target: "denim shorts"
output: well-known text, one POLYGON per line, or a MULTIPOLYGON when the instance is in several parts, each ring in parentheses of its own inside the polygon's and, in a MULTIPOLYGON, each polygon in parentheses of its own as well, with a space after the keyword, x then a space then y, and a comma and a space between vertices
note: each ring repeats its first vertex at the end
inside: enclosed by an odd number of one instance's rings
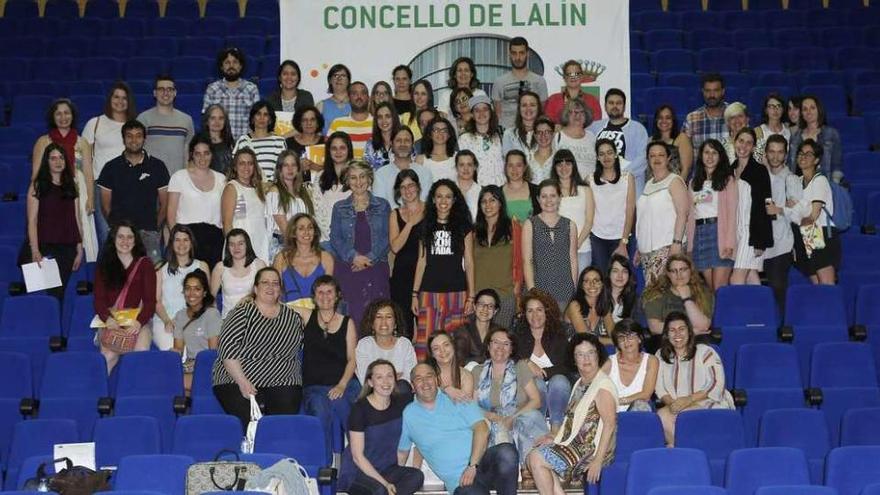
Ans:
POLYGON ((706 270, 712 268, 728 267, 732 268, 734 265, 734 260, 722 259, 719 254, 718 239, 718 222, 713 223, 705 223, 696 225, 694 237, 694 245, 692 255, 695 267, 700 271, 706 270))

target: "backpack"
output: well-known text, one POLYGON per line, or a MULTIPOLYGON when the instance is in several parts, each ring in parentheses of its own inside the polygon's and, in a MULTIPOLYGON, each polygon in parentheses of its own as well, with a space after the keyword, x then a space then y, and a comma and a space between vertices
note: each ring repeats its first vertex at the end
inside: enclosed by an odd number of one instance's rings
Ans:
POLYGON ((833 181, 829 180, 832 196, 834 211, 830 219, 834 227, 842 232, 850 228, 852 224, 853 214, 853 202, 847 186, 833 181))

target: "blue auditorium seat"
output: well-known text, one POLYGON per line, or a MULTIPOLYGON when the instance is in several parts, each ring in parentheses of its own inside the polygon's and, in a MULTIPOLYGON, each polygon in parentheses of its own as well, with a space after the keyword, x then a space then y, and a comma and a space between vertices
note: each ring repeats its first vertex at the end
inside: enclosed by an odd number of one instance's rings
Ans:
POLYGON ((122 36, 106 37, 102 38, 101 43, 97 43, 92 50, 92 56, 107 57, 113 57, 121 59, 126 59, 135 55, 139 44, 136 38, 123 35, 122 36))
MULTIPOLYGON (((0 218, 6 219, 0 226, 0 237, 12 238, 17 240, 24 238, 26 221, 25 212, 26 210, 24 201, 17 201, 13 202, 0 202, 0 218)), ((28 97, 17 97, 17 101, 22 98, 28 97)))
POLYGON ((17 423, 24 420, 19 409, 20 403, 20 399, 0 399, 0 469, 4 469, 7 464, 9 449, 13 435, 14 428, 17 423))
POLYGON ((2 315, 0 319, 0 336, 7 337, 29 337, 61 335, 60 306, 57 298, 45 295, 28 295, 4 298, 2 315))
POLYGON ((191 457, 180 455, 133 455, 121 458, 115 478, 114 492, 118 493, 121 490, 153 490, 168 495, 185 495, 186 477, 187 468, 195 462, 191 457))
POLYGON ((72 304, 73 306, 69 325, 65 334, 69 337, 79 337, 90 338, 94 336, 94 330, 89 326, 95 314, 94 307, 94 297, 91 293, 87 295, 77 295, 72 304))
POLYGON ((160 396, 171 397, 183 395, 183 374, 180 354, 172 351, 148 351, 144 352, 133 352, 121 356, 118 368, 119 378, 116 391, 116 397, 139 396, 160 396))
POLYGON ((833 488, 821 486, 793 485, 788 486, 780 486, 760 487, 753 493, 756 495, 838 495, 838 492, 833 488))
POLYGON ((170 71, 175 78, 187 79, 210 78, 214 73, 215 63, 213 58, 206 57, 186 56, 188 57, 181 56, 176 58, 172 61, 170 71))
MULTIPOLYGON (((791 447, 801 450, 808 459, 811 483, 821 483, 824 469, 824 459, 831 447, 831 436, 827 426, 827 419, 823 411, 803 408, 794 409, 779 409, 766 411, 761 419, 758 444, 761 447, 791 447)), ((802 484, 796 482, 784 484, 802 484)))
POLYGON ((34 397, 34 389, 31 362, 30 358, 27 354, 16 352, 0 352, 0 376, 9 377, 15 377, 15 379, 7 379, 0 382, 0 399, 13 399, 18 400, 25 398, 34 397))
POLYGON ((227 36, 225 42, 225 46, 230 47, 236 47, 243 51, 250 61, 263 56, 265 52, 266 42, 265 36, 227 36))
POLYGON ((810 485, 810 477, 806 459, 803 452, 795 448, 779 447, 761 447, 733 451, 728 459, 725 480, 725 486, 729 495, 753 495, 755 490, 760 486, 787 485, 810 485))
POLYGON ((796 28, 790 28, 778 29, 771 31, 774 46, 781 49, 787 49, 791 48, 813 46, 813 40, 809 30, 798 27, 796 28))
POLYGON ((727 286, 719 288, 716 293, 716 309, 713 319, 713 324, 723 328, 727 326, 766 327, 778 327, 777 311, 772 289, 766 286, 740 285, 738 286, 727 286))
POLYGON ((634 13, 639 12, 657 12, 662 11, 662 6, 660 1, 656 0, 630 0, 630 11, 634 13))
POLYGON ((237 1, 227 0, 213 0, 208 2, 205 15, 207 17, 228 18, 232 19, 241 17, 237 1))
POLYGON ((229 415, 204 414, 200 415, 184 416, 177 420, 174 431, 171 453, 192 456, 197 462, 213 460, 217 453, 223 450, 239 451, 243 434, 240 421, 237 417, 229 415))
MULTIPOLYGON (((79 80, 77 81, 71 81, 66 83, 65 86, 64 94, 73 99, 83 95, 105 95, 106 93, 104 82, 99 80, 79 80)), ((104 60, 112 64, 112 61, 116 61, 116 59, 109 58, 99 59, 104 60)), ((81 65, 81 75, 83 70, 81 65)))
POLYGON ((212 368, 217 357, 217 351, 207 349, 197 353, 193 377, 191 393, 192 399, 192 414, 224 414, 224 411, 216 397, 213 393, 212 384, 212 368))
POLYGON ((816 344, 813 350, 811 363, 810 386, 815 387, 878 387, 878 382, 874 359, 870 348, 867 344, 854 342, 833 342, 816 344))
POLYGON ((741 347, 748 344, 767 343, 774 343, 778 340, 776 327, 767 326, 721 326, 721 342, 716 346, 724 367, 725 381, 729 386, 735 382, 737 355, 741 347))
POLYGON ((857 113, 876 112, 880 111, 880 85, 876 84, 872 85, 866 85, 858 84, 854 89, 852 94, 853 102, 853 110, 857 113))
POLYGON ((223 45, 222 38, 205 36, 203 37, 188 37, 181 40, 180 49, 180 55, 194 57, 209 57, 218 53, 223 45))
POLYGON ((86 10, 85 12, 86 18, 95 18, 112 20, 119 17, 119 8, 117 3, 112 0, 89 0, 86 5, 86 10))
POLYGON ((76 423, 77 427, 79 441, 84 442, 91 442, 93 435, 95 423, 99 417, 97 406, 97 400, 92 398, 40 398, 38 417, 42 419, 53 419, 72 420, 76 423))
MULTIPOLYGON (((19 57, 10 57, 0 54, 0 70, 2 70, 5 75, 5 79, 10 82, 27 81, 31 79, 31 72, 30 68, 32 62, 30 58, 19 57)), ((4 43, 0 43, 1 47, 4 43)))
POLYGON ((715 29, 697 29, 684 33, 685 41, 685 47, 695 51, 710 48, 726 48, 732 45, 732 38, 730 33, 715 29))
POLYGON ((654 51, 665 49, 681 49, 683 46, 683 36, 681 30, 653 29, 645 32, 643 36, 644 46, 648 49, 654 51))
POLYGON ((270 2, 249 2, 247 6, 246 16, 251 17, 255 16, 267 18, 277 18, 279 15, 279 8, 277 2, 268 1, 270 2))
POLYGON ((711 486, 664 486, 654 488, 649 491, 647 495, 726 495, 727 491, 721 487, 711 486))
MULTIPOLYGON (((91 48, 94 41, 94 37, 80 36, 69 36, 58 36, 48 41, 47 49, 46 53, 48 57, 67 58, 71 58, 76 57, 80 58, 89 56, 91 53, 91 48)), ((52 64, 48 60, 45 62, 52 64)))
POLYGON ((784 323, 791 326, 806 325, 836 325, 845 324, 846 320, 842 290, 837 286, 817 285, 801 285, 788 288, 786 296, 786 311, 784 323))
POLYGON ((832 342, 847 342, 849 338, 848 330, 845 324, 837 325, 821 325, 817 326, 797 325, 794 328, 794 338, 793 345, 797 351, 799 359, 802 378, 805 384, 809 383, 809 379, 810 369, 813 350, 816 344, 832 342))
POLYGON ((41 383, 39 397, 44 398, 85 398, 92 399, 96 402, 98 398, 108 396, 108 383, 106 361, 102 354, 73 352, 53 353, 47 358, 41 383))
POLYGON ((880 445, 880 408, 875 407, 873 408, 853 408, 848 410, 844 413, 841 421, 840 440, 840 446, 859 445, 880 445))
POLYGON ((174 429, 177 417, 173 407, 173 399, 167 396, 128 396, 118 398, 115 404, 114 414, 118 416, 146 416, 155 419, 159 427, 161 446, 163 452, 168 450, 172 444, 174 429))
POLYGON ((875 483, 880 483, 880 446, 848 446, 834 449, 830 452, 826 464, 825 485, 838 489, 839 495, 858 495, 864 486, 875 483))
POLYGON ((15 19, 23 19, 28 18, 33 19, 38 17, 38 10, 36 2, 16 2, 8 2, 5 8, 4 15, 6 18, 15 19))
POLYGON ((618 414, 617 442, 614 461, 603 469, 600 479, 600 492, 618 494, 624 491, 629 463, 631 454, 639 450, 664 447, 665 441, 662 426, 657 415, 652 412, 623 412, 618 414))
POLYGON ((820 9, 823 7, 821 1, 822 0, 789 0, 789 4, 788 8, 795 10, 807 10, 820 9))
POLYGON ((830 124, 837 129, 841 136, 846 136, 842 141, 842 149, 843 153, 867 151, 870 145, 868 133, 867 124, 863 117, 844 117, 840 116, 833 119, 830 124))
POLYGON ((153 37, 160 37, 177 40, 178 38, 182 38, 189 33, 190 26, 195 21, 179 18, 169 17, 153 19, 150 23, 150 32, 153 37))
POLYGON ((795 349, 788 344, 770 343, 758 343, 754 344, 746 344, 740 347, 737 353, 735 388, 750 390, 755 389, 770 388, 774 389, 783 388, 802 389, 802 384, 798 358, 795 349))
POLYGON ((842 85, 824 85, 820 86, 806 86, 801 88, 802 95, 812 95, 819 98, 823 106, 827 116, 831 117, 842 116, 846 116, 847 112, 847 102, 846 91, 842 85))
POLYGON ((819 30, 819 29, 813 31, 815 41, 817 45, 821 46, 844 47, 856 47, 861 45, 861 33, 848 27, 831 27, 819 30))
POLYGON ((772 72, 759 72, 755 74, 754 82, 759 86, 773 87, 778 88, 789 88, 793 90, 796 87, 795 82, 795 78, 789 73, 779 71, 781 67, 772 72))
MULTIPOLYGON (((762 29, 747 28, 745 29, 737 29, 732 33, 733 43, 737 50, 753 50, 755 49, 770 50, 772 45, 771 36, 767 31, 762 29)), ((747 58, 744 61, 744 68, 747 70, 752 70, 747 58)))
POLYGON ((814 29, 842 26, 846 26, 846 12, 836 9, 832 9, 814 8, 814 9, 807 11, 807 17, 806 19, 807 25, 814 29))
POLYGON ((73 443, 79 440, 76 423, 72 420, 58 419, 35 419, 16 423, 13 429, 12 439, 7 463, 6 478, 4 482, 4 488, 11 489, 15 487, 22 462, 29 457, 39 455, 52 455, 54 445, 61 443, 73 443))
POLYGON ((703 8, 701 0, 680 0, 673 2, 669 2, 669 10, 678 12, 685 11, 702 11, 703 8))
POLYGON ((142 56, 168 58, 169 59, 175 57, 179 54, 179 43, 178 39, 159 35, 161 36, 144 37, 138 47, 138 55, 142 56))
POLYGON ((715 11, 742 11, 742 4, 741 0, 710 0, 708 6, 710 10, 715 11))
MULTIPOLYGON (((880 262, 874 253, 880 252, 880 236, 872 235, 867 235, 849 234, 841 236, 842 246, 842 266, 841 270, 880 270, 880 262)), ((870 190, 878 187, 877 183, 868 183, 864 185, 870 190)), ((858 185, 852 185, 851 191, 856 191, 858 185)), ((854 204, 856 195, 854 192, 853 196, 854 204)))
POLYGON ((823 400, 819 408, 826 414, 828 429, 831 434, 831 445, 838 445, 840 441, 840 431, 841 421, 846 411, 854 409, 880 407, 880 391, 875 387, 864 388, 854 387, 847 387, 841 388, 830 387, 822 389, 823 400))
POLYGON ((179 0, 172 2, 168 2, 165 14, 166 17, 175 17, 190 20, 198 19, 200 16, 198 5, 195 0, 179 0))
POLYGON ((630 460, 625 491, 625 495, 647 495, 652 488, 664 486, 711 486, 711 480, 709 466, 705 453, 701 450, 686 448, 655 448, 636 451, 630 456, 630 460))
MULTIPOLYGON (((51 455, 47 456, 35 456, 29 457, 22 462, 21 468, 16 487, 19 490, 23 490, 25 483, 36 476, 37 471, 41 464, 44 464, 45 474, 49 475, 56 474, 55 466, 51 455)), ((0 492, 0 494, 7 493, 34 493, 32 492, 21 491, 19 492, 0 492)))
POLYGON ((856 302, 855 322, 864 325, 880 325, 880 285, 875 285, 863 285, 859 287, 856 302))
POLYGON ((227 18, 208 17, 195 21, 189 21, 189 33, 193 36, 211 36, 224 37, 228 34, 230 26, 230 22, 227 18))
MULTIPOLYGON (((688 12, 675 13, 679 18, 679 28, 686 32, 693 31, 699 29, 706 29, 722 25, 722 18, 726 15, 718 12, 704 11, 705 12, 695 11, 686 11, 688 12)), ((651 23, 648 17, 647 29, 656 28, 651 23)))
POLYGON ((728 48, 712 48, 699 51, 697 57, 697 66, 700 71, 705 72, 736 72, 740 71, 739 53, 735 50, 728 48))
POLYGON ((102 95, 81 95, 73 100, 77 108, 78 115, 85 116, 91 116, 103 114, 103 109, 105 104, 106 96, 102 95))
POLYGON ((122 458, 129 455, 149 455, 161 453, 159 428, 158 423, 154 418, 146 416, 113 416, 99 419, 95 424, 94 437, 96 466, 100 467, 111 466, 117 466, 122 458))
MULTIPOLYGON (((47 95, 24 95, 14 97, 12 101, 12 108, 11 125, 16 126, 32 126, 37 128, 41 128, 45 127, 45 113, 54 97, 47 95)), ((2 218, 10 218, 4 214, 2 218)))
POLYGON ((251 14, 247 14, 246 18, 237 19, 230 24, 230 33, 234 32, 237 35, 242 35, 265 36, 270 29, 270 23, 276 23, 280 21, 272 21, 271 19, 262 17, 255 17, 251 14))
POLYGON ((873 483, 865 486, 861 491, 861 495, 880 495, 880 483, 873 483))
POLYGON ((297 459, 312 477, 317 474, 318 469, 329 465, 331 455, 330 450, 325 444, 324 434, 317 417, 302 415, 272 415, 262 417, 255 439, 254 453, 269 453, 280 454, 297 459))
MULTIPOLYGON (((108 36, 115 36, 139 39, 148 34, 147 23, 147 19, 142 16, 133 17, 127 14, 125 18, 116 20, 109 24, 108 36)), ((128 8, 131 8, 136 2, 128 1, 128 8)))
POLYGON ((764 388, 762 389, 747 389, 747 404, 742 408, 743 424, 746 437, 746 442, 749 447, 757 446, 761 419, 764 413, 771 410, 803 408, 807 407, 802 388, 764 388))
MULTIPOLYGON (((838 277, 838 283, 843 289, 847 311, 848 325, 852 325, 856 323, 861 323, 856 318, 856 311, 858 294, 861 287, 875 284, 880 277, 880 270, 871 270, 865 269, 860 271, 848 270, 840 270, 838 277)), ((870 313, 871 309, 865 308, 867 321, 874 321, 870 313)), ((866 293, 867 302, 874 296, 866 293)))
POLYGON ((726 461, 731 452, 737 449, 745 448, 745 435, 741 416, 736 410, 691 410, 682 412, 677 416, 675 431, 675 447, 700 449, 705 453, 710 465, 713 484, 719 486, 723 484, 726 461))
POLYGON ((651 72, 651 58, 649 52, 642 50, 630 50, 630 64, 632 72, 647 73, 651 72))
POLYGON ((689 104, 688 91, 679 87, 656 87, 645 90, 646 109, 650 110, 649 116, 653 115, 653 111, 662 104, 670 105, 675 109, 681 111, 685 111, 692 106, 689 104))

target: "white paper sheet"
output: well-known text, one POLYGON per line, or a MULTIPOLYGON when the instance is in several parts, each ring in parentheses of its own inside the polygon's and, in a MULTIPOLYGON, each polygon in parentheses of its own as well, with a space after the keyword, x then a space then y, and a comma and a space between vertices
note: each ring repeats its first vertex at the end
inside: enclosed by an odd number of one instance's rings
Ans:
POLYGON ((22 265, 22 270, 26 287, 27 293, 58 287, 62 285, 59 270, 56 259, 44 258, 39 264, 35 262, 29 263, 22 265))
MULTIPOLYGON (((86 443, 54 444, 53 459, 69 458, 72 462, 74 466, 82 466, 90 469, 95 470, 95 442, 90 442, 86 443)), ((65 467, 64 462, 56 464, 56 472, 65 467)))

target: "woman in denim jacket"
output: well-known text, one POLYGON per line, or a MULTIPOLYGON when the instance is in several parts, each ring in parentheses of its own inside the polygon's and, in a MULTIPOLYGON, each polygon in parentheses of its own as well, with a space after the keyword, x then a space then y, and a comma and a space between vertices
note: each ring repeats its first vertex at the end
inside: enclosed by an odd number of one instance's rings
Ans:
POLYGON ((389 250, 389 225, 390 206, 387 201, 370 193, 373 181, 373 168, 364 161, 353 161, 349 166, 347 181, 351 196, 335 204, 332 211, 330 240, 335 259, 335 274, 339 281, 348 309, 349 316, 355 321, 360 321, 366 306, 375 299, 389 297, 389 268, 387 257, 389 250))

